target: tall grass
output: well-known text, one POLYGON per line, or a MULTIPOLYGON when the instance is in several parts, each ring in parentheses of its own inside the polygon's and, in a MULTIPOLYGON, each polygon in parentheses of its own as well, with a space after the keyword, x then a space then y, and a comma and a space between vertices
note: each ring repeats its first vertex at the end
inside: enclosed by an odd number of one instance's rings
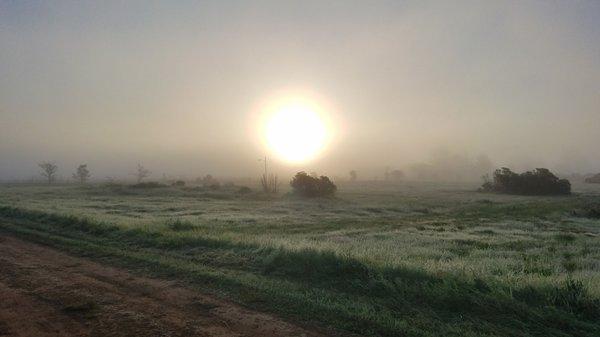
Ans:
POLYGON ((25 210, 12 207, 0 207, 1 230, 92 256, 117 258, 117 263, 127 263, 129 267, 146 268, 158 268, 155 273, 186 279, 193 284, 205 285, 207 280, 214 291, 224 291, 250 305, 276 310, 286 305, 285 313, 304 319, 318 319, 343 329, 370 335, 393 336, 401 334, 418 336, 442 332, 446 335, 451 334, 458 328, 461 334, 472 334, 484 331, 488 335, 519 335, 558 334, 566 327, 582 336, 593 336, 600 328, 594 323, 600 312, 600 302, 589 294, 583 282, 570 279, 553 288, 528 286, 524 288, 512 288, 506 285, 478 278, 471 280, 452 275, 435 275, 416 268, 382 267, 370 265, 349 256, 343 256, 331 251, 322 251, 310 249, 290 250, 283 247, 272 247, 180 235, 181 230, 190 229, 185 222, 169 221, 166 231, 128 229, 83 218, 25 210), (456 323, 461 318, 467 317, 468 321, 456 323))

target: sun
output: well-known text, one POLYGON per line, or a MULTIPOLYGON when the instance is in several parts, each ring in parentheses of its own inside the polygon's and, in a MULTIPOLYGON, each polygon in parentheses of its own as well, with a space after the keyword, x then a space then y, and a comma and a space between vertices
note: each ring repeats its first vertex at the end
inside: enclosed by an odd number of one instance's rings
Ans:
POLYGON ((264 123, 264 139, 267 146, 277 157, 286 162, 291 163, 301 163, 309 161, 318 156, 325 148, 331 133, 327 126, 324 113, 321 108, 317 103, 306 98, 298 97, 280 99, 268 109, 264 123))

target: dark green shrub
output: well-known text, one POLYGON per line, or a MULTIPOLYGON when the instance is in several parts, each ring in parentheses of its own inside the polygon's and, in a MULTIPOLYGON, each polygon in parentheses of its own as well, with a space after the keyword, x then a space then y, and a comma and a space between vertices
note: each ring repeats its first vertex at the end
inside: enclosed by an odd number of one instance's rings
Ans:
POLYGON ((298 172, 291 181, 290 184, 296 194, 306 197, 318 197, 331 196, 336 193, 337 187, 328 177, 324 176, 318 177, 309 175, 305 172, 298 172))
POLYGON ((528 171, 520 174, 513 172, 508 168, 496 169, 494 173, 493 181, 486 180, 480 189, 484 191, 524 195, 567 195, 571 193, 571 186, 569 181, 565 179, 560 179, 547 169, 543 168, 538 168, 533 171, 528 171))

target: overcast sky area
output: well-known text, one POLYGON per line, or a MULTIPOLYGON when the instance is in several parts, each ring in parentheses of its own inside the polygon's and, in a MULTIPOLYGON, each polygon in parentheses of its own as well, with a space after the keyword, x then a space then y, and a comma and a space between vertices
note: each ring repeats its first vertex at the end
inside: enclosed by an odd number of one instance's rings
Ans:
POLYGON ((373 176, 387 166, 402 168, 414 162, 423 162, 440 149, 470 157, 485 153, 496 166, 509 166, 518 170, 546 167, 566 173, 600 172, 600 1, 272 1, 0 1, 0 180, 39 177, 37 162, 54 160, 59 166, 59 175, 68 177, 79 163, 88 163, 95 178, 128 176, 141 162, 157 176, 163 175, 194 177, 209 173, 224 176, 256 176, 262 171, 258 158, 269 154, 256 139, 255 113, 260 103, 275 92, 291 88, 311 91, 326 101, 336 126, 336 139, 318 159, 292 167, 274 159, 274 167, 284 172, 302 169, 344 176, 351 168, 373 176))

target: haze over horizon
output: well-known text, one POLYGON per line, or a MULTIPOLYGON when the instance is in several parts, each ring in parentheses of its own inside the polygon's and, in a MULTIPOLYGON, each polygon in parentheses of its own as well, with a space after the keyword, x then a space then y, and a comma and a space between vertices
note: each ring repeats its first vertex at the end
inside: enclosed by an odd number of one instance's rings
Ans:
POLYGON ((284 172, 302 169, 344 176, 351 168, 370 176, 381 173, 385 166, 402 168, 412 163, 428 161, 434 152, 445 151, 472 158, 485 153, 496 166, 508 166, 518 170, 546 167, 564 173, 595 173, 600 171, 600 1, 573 1, 553 2, 531 1, 429 3, 420 1, 308 1, 208 2, 126 1, 79 2, 0 1, 0 180, 38 177, 37 162, 53 161, 59 164, 62 176, 69 177, 79 163, 88 163, 95 178, 127 175, 141 162, 158 177, 163 173, 191 178, 202 175, 255 176, 263 170, 258 158, 269 155, 275 168, 284 172), (282 90, 306 90, 323 99, 335 125, 335 137, 322 154, 310 162, 291 165, 276 159, 257 139, 256 111, 266 98, 282 90))

